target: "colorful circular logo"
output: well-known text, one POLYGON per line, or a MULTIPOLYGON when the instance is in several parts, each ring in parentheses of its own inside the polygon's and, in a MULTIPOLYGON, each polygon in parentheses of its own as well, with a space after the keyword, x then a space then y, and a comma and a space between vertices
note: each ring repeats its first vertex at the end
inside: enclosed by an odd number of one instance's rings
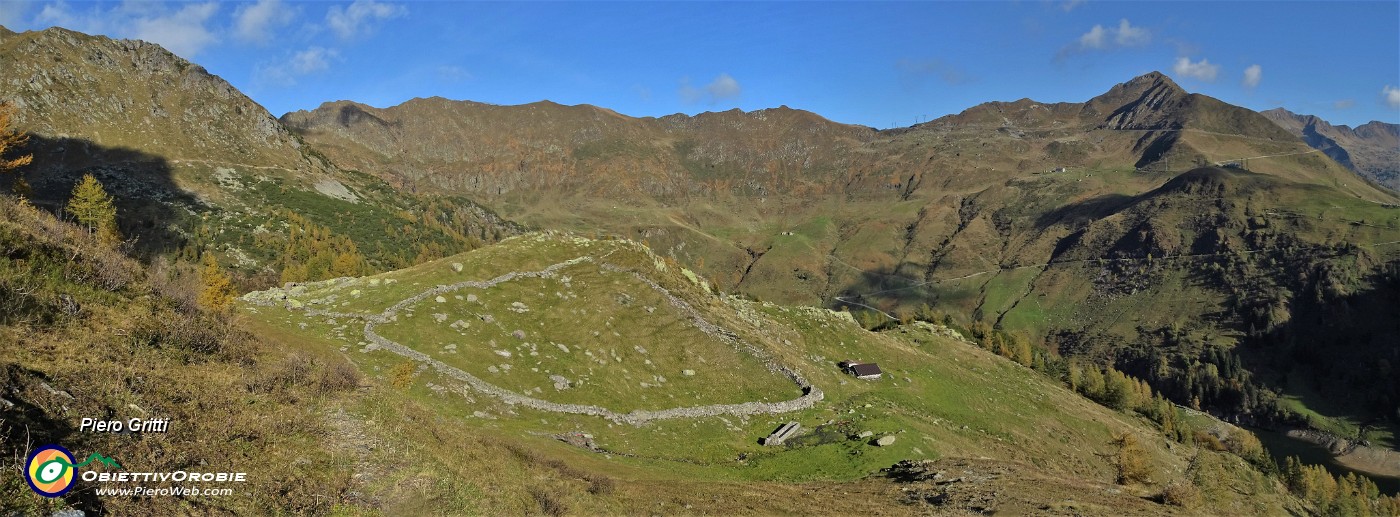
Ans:
POLYGON ((26 464, 26 479, 33 490, 40 495, 51 498, 61 496, 73 488, 75 475, 75 457, 65 448, 58 445, 45 445, 31 453, 26 464))

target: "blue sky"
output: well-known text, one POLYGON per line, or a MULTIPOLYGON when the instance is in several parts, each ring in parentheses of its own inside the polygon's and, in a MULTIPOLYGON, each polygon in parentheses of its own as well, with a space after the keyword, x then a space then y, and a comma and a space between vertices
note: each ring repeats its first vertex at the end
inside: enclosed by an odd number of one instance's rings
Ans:
POLYGON ((23 2, 0 0, 0 24, 18 31, 57 25, 89 33, 153 41, 225 78, 276 115, 344 98, 383 107, 416 97, 439 96, 499 104, 519 104, 545 99, 567 104, 591 103, 634 116, 787 106, 813 111, 833 120, 885 128, 950 114, 989 100, 1084 101, 1118 83, 1154 69, 1166 73, 1187 89, 1257 110, 1281 106, 1352 126, 1372 120, 1400 123, 1400 2, 1113 2, 1109 1, 748 3, 590 3, 401 2, 370 0, 347 2, 23 2))

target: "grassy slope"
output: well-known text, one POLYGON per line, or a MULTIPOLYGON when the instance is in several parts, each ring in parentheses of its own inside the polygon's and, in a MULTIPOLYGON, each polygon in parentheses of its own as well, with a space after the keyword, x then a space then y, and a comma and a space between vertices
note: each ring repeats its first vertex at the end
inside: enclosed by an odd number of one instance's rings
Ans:
MULTIPOLYGON (((378 389, 352 409, 371 421, 401 459, 374 469, 362 490, 387 498, 407 479, 452 479, 450 486, 427 486, 425 500, 440 502, 450 511, 518 509, 540 499, 521 492, 534 485, 578 511, 637 510, 643 488, 654 502, 679 501, 697 511, 735 510, 734 503, 704 496, 738 496, 739 482, 777 494, 840 482, 843 490, 884 490, 863 479, 903 458, 920 458, 1007 462, 1018 470, 1071 480, 1044 495, 1019 484, 1017 496, 1044 503, 1090 496, 1091 488, 1113 480, 1112 438, 1121 433, 1136 433, 1147 445, 1160 482, 1183 477, 1192 450, 1165 442, 1138 420, 1097 406, 1031 371, 921 326, 883 334, 870 334, 839 315, 820 309, 784 307, 704 294, 672 267, 660 271, 647 251, 619 241, 592 241, 532 235, 452 258, 348 283, 314 285, 296 299, 313 307, 331 305, 338 311, 374 311, 431 286, 469 279, 488 279, 512 270, 529 271, 584 254, 636 269, 699 308, 712 322, 755 343, 826 391, 826 400, 811 409, 783 415, 666 420, 632 428, 591 417, 554 414, 508 406, 431 370, 419 371, 406 391, 378 389), (504 456, 523 457, 580 480, 546 486, 491 467, 492 476, 483 476, 477 469, 504 456), (858 381, 840 373, 834 364, 845 358, 879 362, 889 375, 876 382, 858 381), (759 446, 756 440, 789 420, 813 431, 780 448, 759 446), (588 432, 608 454, 593 453, 556 442, 549 435, 571 431, 588 432), (611 498, 587 494, 588 476, 613 478, 619 487, 611 498), (852 436, 865 430, 898 438, 892 446, 878 448, 852 436), (452 493, 491 494, 482 499, 450 497, 452 493)), ((389 385, 392 370, 406 360, 382 350, 366 350, 359 342, 357 323, 305 316, 304 312, 251 306, 245 309, 266 335, 312 349, 342 353, 381 385, 389 385)), ((753 372, 709 367, 710 388, 668 382, 664 389, 681 401, 702 397, 739 398, 751 389, 753 372)), ((578 297, 559 307, 527 303, 532 312, 546 310, 573 317, 567 307, 611 309, 621 283, 589 289, 585 277, 571 274, 578 297)), ((835 510, 841 503, 826 497, 800 502, 747 494, 743 509, 765 511, 835 510)), ((547 325, 527 335, 532 340, 572 343, 599 323, 580 318, 575 325, 547 325)), ((598 402, 619 403, 632 394, 610 386, 583 385, 565 392, 581 401, 594 394, 598 402)), ((654 357, 674 352, 678 343, 663 335, 633 337, 654 357)), ((489 336, 454 338, 462 356, 489 349, 489 336)), ((426 346, 405 328, 396 338, 440 358, 448 356, 425 335, 426 346)), ((1221 496, 1221 504, 1257 505, 1279 511, 1282 499, 1267 495, 1243 501, 1221 496)), ((497 317, 514 314, 505 309, 515 294, 481 293, 497 317)), ((630 357, 608 366, 614 374, 636 362, 630 357)), ((396 501, 393 511, 418 509, 417 502, 396 501)), ((560 396, 549 388, 538 397, 553 401, 560 396)), ((873 504, 896 502, 888 493, 873 504)))
MULTIPOLYGON (((1282 177, 1337 174, 1315 154, 1251 160, 1250 167, 1263 173, 1224 178, 1224 199, 1210 191, 1167 188, 1177 173, 1075 167, 1064 173, 1026 174, 972 193, 925 188, 906 201, 833 200, 801 206, 770 199, 763 203, 718 200, 694 201, 673 206, 614 206, 611 201, 574 199, 568 212, 526 207, 505 212, 541 227, 564 227, 586 232, 599 228, 648 241, 652 247, 701 271, 725 290, 741 291, 760 299, 832 306, 840 295, 879 293, 855 300, 892 312, 928 303, 961 319, 977 317, 1038 338, 1062 330, 1104 333, 1126 343, 1137 339, 1139 330, 1180 326, 1207 340, 1230 344, 1248 329, 1229 304, 1242 293, 1224 289, 1207 274, 1215 261, 1250 260, 1255 275, 1289 275, 1277 265, 1297 251, 1279 250, 1275 258, 1263 259, 1268 242, 1249 240, 1260 234, 1283 235, 1310 246, 1355 243, 1373 258, 1362 270, 1395 259, 1400 238, 1400 211, 1357 197, 1336 185, 1296 183, 1282 177), (1196 251, 1196 239, 1207 240, 1216 231, 1224 232, 1226 246, 1196 251), (1171 251, 1153 250, 1153 261, 1139 242, 1145 230, 1171 251), (1057 265, 997 272, 1001 269, 1053 262, 1057 265), (755 263, 745 249, 765 252, 755 263), (1088 237, 1074 243, 1073 234, 1087 229, 1088 237), (1079 262, 1110 257, 1117 262, 1079 262)), ((1293 150, 1285 145, 1249 147, 1216 135, 1192 134, 1188 140, 1229 156, 1293 150)), ((1294 409, 1309 415, 1319 408, 1343 419, 1319 425, 1342 429, 1356 428, 1334 410, 1297 403, 1294 409)), ((939 171, 930 171, 924 185, 936 184, 939 171)))
MULTIPOLYGON (((176 288, 77 229, 31 208, 19 207, 7 198, 0 198, 0 340, 0 375, 4 376, 6 408, 0 413, 1 457, 0 512, 46 513, 68 506, 95 514, 270 513, 327 511, 345 488, 350 473, 333 465, 330 451, 321 444, 328 430, 316 414, 356 383, 357 375, 340 359, 310 350, 297 352, 258 341, 233 324, 185 307, 176 288), (233 496, 204 498, 96 498, 94 484, 82 482, 63 499, 44 499, 30 492, 17 472, 31 446, 59 443, 81 457, 97 451, 116 459, 130 471, 216 470, 248 472, 248 483, 234 487, 233 496), (104 419, 169 418, 169 433, 141 435, 78 432, 79 421, 84 417, 104 419)), ((168 483, 148 483, 153 489, 172 485, 168 483)))
MULTIPOLYGON (((153 44, 91 36, 59 28, 49 30, 0 34, 0 58, 14 74, 36 80, 0 84, 0 100, 18 102, 17 129, 32 135, 25 152, 35 155, 34 163, 17 171, 33 183, 35 204, 58 213, 81 175, 93 173, 116 199, 120 227, 144 259, 191 251, 213 251, 243 276, 261 275, 263 285, 277 281, 274 265, 285 249, 289 212, 353 240, 375 270, 385 270, 414 262, 421 246, 435 247, 452 254, 518 231, 516 227, 466 199, 448 196, 430 197, 401 193, 379 178, 338 168, 227 82, 153 44), (438 221, 426 221, 430 205, 436 203, 438 221)), ((0 187, 7 191, 15 175, 0 176, 0 187)))

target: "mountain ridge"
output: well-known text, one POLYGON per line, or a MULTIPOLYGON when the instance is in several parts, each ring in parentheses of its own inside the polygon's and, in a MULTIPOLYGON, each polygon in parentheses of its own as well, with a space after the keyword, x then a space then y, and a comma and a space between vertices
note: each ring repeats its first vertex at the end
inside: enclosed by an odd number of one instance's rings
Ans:
POLYGON ((1317 116, 1297 114, 1281 107, 1261 112, 1267 118, 1361 176, 1368 178, 1393 190, 1400 190, 1400 125, 1374 121, 1352 128, 1346 125, 1333 125, 1317 116))
MULTIPOLYGON (((1137 168, 1161 167, 1168 162, 1205 163, 1309 149, 1258 113, 1184 90, 1165 75, 1155 71, 1114 86, 1086 102, 1046 104, 1027 99, 1010 102, 991 101, 923 124, 883 131, 835 122, 812 112, 781 107, 745 112, 738 110, 635 118, 591 105, 566 106, 547 101, 511 106, 442 99, 416 99, 385 108, 325 103, 315 109, 289 112, 278 120, 353 169, 390 172, 396 183, 497 196, 519 189, 537 189, 566 184, 589 191, 621 195, 636 187, 645 195, 665 197, 724 194, 759 197, 790 188, 829 193, 840 186, 849 195, 868 196, 897 184, 908 188, 910 170, 926 166, 903 151, 920 144, 919 131, 996 129, 1018 137, 1072 137, 1100 130, 1096 141, 1112 140, 1082 151, 1137 168), (352 128, 352 117, 337 113, 353 109, 374 115, 379 127, 352 128), (1261 143, 1220 141, 1233 135, 1261 143), (900 178, 880 177, 892 168, 900 178), (391 155, 394 163, 378 163, 391 155)), ((1342 168, 1318 164, 1278 171, 1304 181, 1343 184, 1342 168)), ((1017 148, 1001 157, 1025 156, 1013 169, 1022 173, 1035 162, 1052 169, 1051 157, 1017 148)), ((1347 186, 1359 195, 1376 196, 1363 183, 1347 186)), ((950 166, 964 169, 967 160, 951 160, 950 166)))
MULTIPOLYGON (((287 128, 263 108, 225 80, 153 43, 86 35, 59 27, 0 36, 0 60, 7 72, 0 80, 0 99, 16 105, 16 128, 31 135, 24 152, 34 155, 33 163, 17 171, 33 185, 32 202, 59 214, 78 179, 86 173, 95 176, 116 199, 119 229, 145 259, 181 253, 217 252, 248 275, 275 276, 286 235, 267 236, 297 215, 336 234, 351 235, 362 242, 354 255, 369 254, 368 264, 410 263, 416 246, 451 246, 459 252, 473 239, 491 239, 511 226, 488 211, 463 199, 452 217, 462 226, 387 232, 363 222, 386 224, 404 214, 424 210, 425 200, 391 194, 381 179, 345 172, 287 128), (381 251, 371 239, 391 239, 411 233, 423 239, 416 244, 403 243, 381 251), (345 214, 360 214, 358 224, 345 214)), ((8 188, 15 175, 6 175, 0 182, 8 188)))

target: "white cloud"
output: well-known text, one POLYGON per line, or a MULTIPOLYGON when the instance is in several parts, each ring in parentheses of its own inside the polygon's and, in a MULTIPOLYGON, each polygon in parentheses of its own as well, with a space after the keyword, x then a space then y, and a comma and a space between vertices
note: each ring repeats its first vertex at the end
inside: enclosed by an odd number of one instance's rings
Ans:
POLYGON ((58 26, 86 32, 92 27, 83 21, 79 15, 71 11, 65 2, 59 1, 54 3, 45 5, 35 17, 35 22, 40 25, 51 26, 58 26))
POLYGON ((1209 82, 1213 82, 1217 77, 1219 70, 1219 65, 1210 64, 1207 59, 1203 58, 1198 62, 1193 63, 1188 57, 1182 57, 1177 59, 1173 67, 1174 74, 1181 77, 1189 77, 1209 82))
POLYGON ((1150 42, 1151 38, 1151 34, 1148 30, 1141 27, 1132 27, 1127 19, 1121 19, 1119 26, 1114 32, 1115 38, 1115 42, 1120 46, 1137 46, 1144 45, 1150 42))
POLYGON ((328 25, 341 39, 350 39, 371 31, 375 22, 395 18, 407 14, 407 8, 401 5, 376 2, 372 0, 356 0, 343 10, 340 6, 333 6, 328 9, 326 19, 328 25))
POLYGON ((306 50, 296 53, 289 62, 292 70, 296 73, 302 75, 323 71, 329 68, 329 59, 338 57, 338 52, 333 49, 327 49, 320 47, 311 47, 306 50))
POLYGON ((741 86, 734 78, 726 73, 721 73, 716 79, 706 86, 707 92, 716 99, 726 99, 738 97, 741 92, 741 86))
POLYGON ((1107 30, 1100 25, 1095 25, 1090 31, 1080 36, 1079 42, 1081 49, 1101 49, 1105 47, 1107 30))
POLYGON ((301 77, 326 71, 330 68, 331 62, 339 58, 338 50, 319 47, 311 47, 304 50, 293 53, 287 60, 276 63, 259 65, 255 70, 255 76, 258 82, 276 86, 294 86, 301 77))
POLYGON ((1085 0, 1066 0, 1068 1, 1061 2, 1059 8, 1065 12, 1069 12, 1082 5, 1085 3, 1085 0))
POLYGON ((246 4, 238 9, 234 16, 234 34, 241 40, 262 45, 269 44, 277 30, 291 23, 296 14, 295 10, 282 4, 280 0, 260 0, 253 4, 246 4))
POLYGON ((720 100, 737 98, 742 93, 742 88, 739 82, 727 73, 722 73, 702 88, 698 88, 692 85, 688 77, 682 79, 679 94, 684 102, 691 104, 703 101, 709 104, 714 104, 720 100))
POLYGON ((205 24, 212 18, 219 8, 217 1, 200 4, 190 4, 169 15, 137 18, 133 25, 133 35, 139 39, 159 44, 171 52, 190 60, 206 47, 217 40, 214 34, 205 24))
POLYGON ((8 28, 12 28, 25 19, 30 4, 26 2, 4 2, 5 9, 0 9, 0 24, 8 28))
POLYGON ((215 31, 208 26, 219 10, 218 2, 176 4, 180 8, 173 10, 165 4, 142 2, 125 2, 108 8, 103 4, 92 4, 85 10, 73 10, 67 3, 60 1, 45 5, 34 17, 34 22, 41 26, 58 26, 90 34, 107 34, 115 37, 139 39, 158 44, 183 58, 192 59, 208 46, 218 41, 215 31))
POLYGON ((1400 108, 1400 88, 1394 87, 1386 84, 1382 91, 1382 95, 1384 96, 1385 102, 1390 108, 1400 108))
POLYGON ((1117 27, 1106 27, 1096 24, 1087 32, 1079 36, 1076 41, 1067 45, 1057 54, 1056 59, 1063 59, 1072 54, 1094 50, 1105 50, 1117 48, 1136 47, 1145 45, 1151 42, 1152 34, 1148 29, 1138 26, 1134 26, 1126 19, 1121 19, 1117 27))
POLYGON ((1244 70, 1242 84, 1247 88, 1254 88, 1258 86, 1262 78, 1262 66, 1255 64, 1248 67, 1244 70))

